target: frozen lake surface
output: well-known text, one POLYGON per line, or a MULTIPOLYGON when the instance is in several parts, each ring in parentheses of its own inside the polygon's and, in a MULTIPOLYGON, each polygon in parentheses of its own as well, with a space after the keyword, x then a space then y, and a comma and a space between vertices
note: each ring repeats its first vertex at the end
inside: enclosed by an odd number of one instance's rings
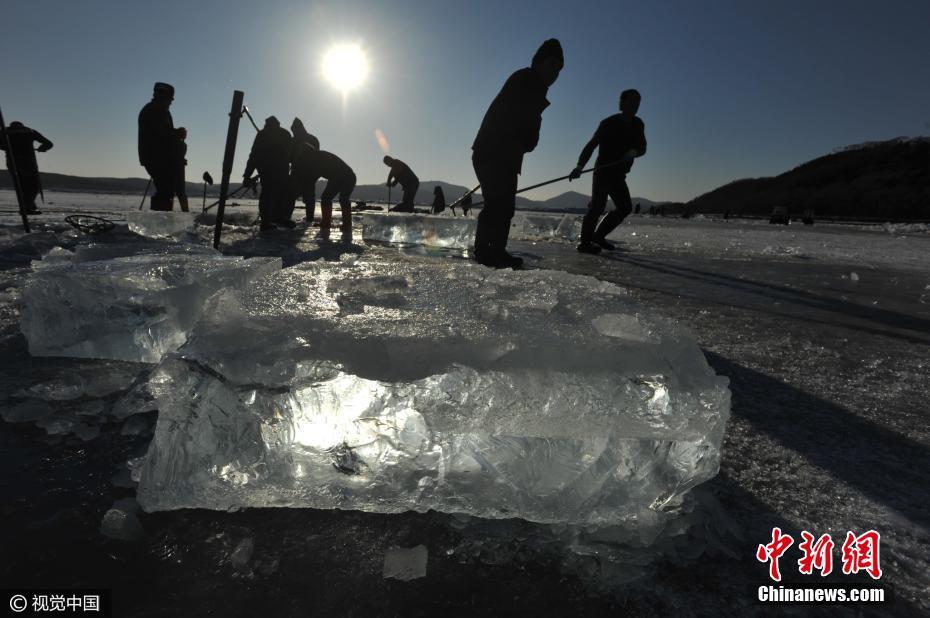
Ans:
MULTIPOLYGON (((113 587, 118 615, 308 615, 308 608, 334 615, 492 615, 501 606, 534 615, 746 615, 766 612, 755 600, 755 588, 769 583, 766 566, 755 559, 756 546, 769 542, 773 526, 799 539, 801 530, 834 535, 836 569, 826 582, 871 584, 869 577, 839 574, 840 546, 847 530, 881 532, 882 586, 893 591, 894 602, 883 606, 781 606, 784 613, 927 615, 930 565, 930 409, 926 395, 930 382, 930 226, 781 226, 752 221, 632 217, 613 234, 622 250, 599 256, 580 255, 566 242, 513 242, 510 249, 527 259, 527 266, 589 275, 624 286, 649 312, 677 320, 694 333, 714 371, 729 378, 733 399, 719 476, 699 487, 696 521, 706 526, 629 581, 595 559, 567 558, 545 528, 517 520, 489 522, 434 513, 390 515, 303 509, 253 509, 231 513, 197 510, 144 514, 117 500, 135 496, 133 479, 149 439, 155 414, 121 417, 128 388, 146 366, 123 362, 30 357, 19 327, 19 288, 33 260, 56 245, 73 247, 89 240, 62 223, 65 215, 79 210, 117 218, 138 206, 139 197, 50 193, 31 237, 24 239, 8 192, 0 192, 0 410, 23 423, 0 423, 2 517, 0 578, 10 587, 113 587), (384 578, 386 556, 423 545, 428 552, 424 577, 405 581, 384 578), (98 531, 105 518, 135 542, 112 540, 98 531)), ((389 258, 398 248, 319 243, 314 227, 259 235, 254 227, 236 226, 225 231, 222 249, 227 255, 280 256, 286 265, 368 252, 389 258)), ((798 574, 796 545, 781 560, 786 583, 820 583, 820 577, 798 574)), ((157 242, 133 236, 120 225, 100 242, 133 239, 143 248, 157 242)), ((462 259, 431 250, 415 249, 424 260, 462 259)), ((250 212, 255 202, 232 208, 250 212)))

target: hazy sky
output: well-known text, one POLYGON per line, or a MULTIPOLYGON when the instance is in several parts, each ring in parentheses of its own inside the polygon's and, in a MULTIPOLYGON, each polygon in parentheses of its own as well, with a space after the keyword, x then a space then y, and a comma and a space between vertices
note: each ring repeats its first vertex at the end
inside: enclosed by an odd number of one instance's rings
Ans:
MULTIPOLYGON (((257 122, 274 113, 287 128, 296 114, 323 145, 354 167, 360 183, 383 182, 387 172, 374 131, 384 131, 393 155, 408 162, 422 180, 439 179, 470 186, 475 183, 469 148, 488 104, 511 72, 526 65, 544 38, 559 37, 565 51, 565 68, 550 91, 539 146, 525 159, 522 186, 567 173, 601 118, 616 112, 620 90, 639 88, 650 151, 636 163, 629 179, 633 194, 657 200, 686 200, 736 178, 777 174, 840 146, 871 140, 930 134, 930 2, 833 0, 631 2, 616 0, 585 2, 467 0, 292 2, 13 0, 4 3, 0 56, 0 104, 7 122, 17 119, 43 132, 56 146, 38 159, 43 170, 87 176, 145 177, 136 152, 137 116, 156 80, 172 83, 177 90, 172 112, 176 125, 189 128, 188 180, 197 180, 205 169, 219 179, 232 90, 241 89, 257 122), (359 42, 367 52, 372 70, 364 87, 349 96, 345 111, 340 94, 321 78, 320 63, 325 50, 340 42, 359 42)), ((243 120, 232 181, 239 181, 255 131, 243 120)), ((554 184, 527 196, 543 199, 571 189, 590 193, 590 176, 579 181, 554 184)))

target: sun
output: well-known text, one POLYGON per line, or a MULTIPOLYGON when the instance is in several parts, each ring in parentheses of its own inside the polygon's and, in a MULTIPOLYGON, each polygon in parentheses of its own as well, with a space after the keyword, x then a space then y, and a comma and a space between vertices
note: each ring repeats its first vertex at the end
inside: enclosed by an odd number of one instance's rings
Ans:
POLYGON ((330 84, 344 95, 357 88, 364 83, 369 71, 369 66, 364 52, 358 44, 339 44, 330 48, 324 56, 322 67, 324 77, 330 84))

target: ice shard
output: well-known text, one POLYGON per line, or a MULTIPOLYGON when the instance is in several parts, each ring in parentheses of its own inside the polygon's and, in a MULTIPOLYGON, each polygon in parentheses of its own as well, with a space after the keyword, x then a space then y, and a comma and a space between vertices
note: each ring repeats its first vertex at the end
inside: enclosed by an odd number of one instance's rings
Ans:
POLYGON ((40 261, 26 280, 22 294, 21 329, 28 341, 30 353, 37 356, 61 356, 108 359, 154 363, 183 344, 188 332, 200 316, 206 301, 217 291, 230 286, 242 286, 281 269, 281 258, 256 258, 226 257, 218 255, 193 255, 181 254, 143 255, 85 262, 59 262, 43 266, 40 261))
POLYGON ((156 368, 159 419, 142 472, 138 498, 147 511, 192 507, 216 509, 277 506, 353 509, 389 513, 432 509, 491 518, 518 517, 537 522, 636 527, 697 484, 716 475, 730 398, 727 379, 714 374, 691 336, 675 324, 644 314, 623 288, 591 278, 552 271, 495 271, 466 262, 368 254, 356 261, 316 262, 286 269, 249 287, 216 295, 183 349, 156 368))
POLYGON ((511 222, 511 238, 526 240, 548 240, 577 241, 580 235, 582 217, 570 214, 527 212, 517 212, 511 222))
POLYGON ((126 217, 129 229, 139 235, 151 238, 181 240, 192 234, 196 234, 196 213, 172 211, 133 210, 126 213, 126 217))

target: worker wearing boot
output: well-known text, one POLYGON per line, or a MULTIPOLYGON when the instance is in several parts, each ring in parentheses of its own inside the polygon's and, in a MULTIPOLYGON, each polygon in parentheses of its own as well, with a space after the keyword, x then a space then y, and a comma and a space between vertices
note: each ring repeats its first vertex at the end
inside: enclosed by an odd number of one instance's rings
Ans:
POLYGON ((408 165, 401 160, 385 155, 383 159, 384 164, 390 167, 386 185, 389 187, 393 187, 400 183, 403 189, 403 197, 401 203, 391 209, 391 211, 398 212, 414 212, 414 201, 419 185, 419 180, 408 165))
POLYGON ((325 240, 329 240, 332 218, 332 206, 334 198, 338 195, 342 216, 342 242, 352 242, 351 194, 356 185, 356 175, 349 165, 337 156, 329 152, 319 150, 309 142, 304 142, 294 160, 292 172, 295 176, 295 182, 304 187, 314 186, 319 178, 324 178, 328 181, 321 196, 321 225, 320 235, 325 240))
POLYGON ((185 148, 181 135, 187 135, 184 127, 175 129, 169 109, 174 99, 175 88, 168 83, 157 82, 154 86, 152 100, 143 107, 138 118, 138 151, 140 163, 147 171, 155 187, 155 191, 151 198, 151 210, 170 211, 173 207, 173 197, 177 194, 178 180, 178 172, 185 148))
POLYGON ((289 192, 289 170, 292 148, 291 134, 281 126, 276 117, 270 115, 266 120, 263 128, 256 136, 247 163, 243 179, 243 185, 255 184, 251 174, 257 169, 261 183, 261 193, 259 199, 259 209, 262 231, 275 229, 278 225, 290 228, 295 227, 294 221, 284 218, 289 192))
POLYGON ((510 76, 487 110, 473 145, 472 161, 484 200, 484 205, 478 217, 474 249, 475 260, 486 266, 497 268, 517 268, 522 265, 523 259, 510 255, 506 250, 512 217, 514 213, 518 176, 522 171, 523 155, 534 150, 538 142, 543 112, 549 103, 546 97, 549 88, 556 80, 564 64, 563 51, 558 39, 549 39, 542 44, 534 56, 530 67, 520 69, 510 76))
POLYGON ((612 250, 616 247, 605 238, 632 212, 631 196, 626 181, 626 175, 631 169, 634 159, 646 153, 646 143, 643 121, 636 116, 641 100, 640 92, 632 89, 621 92, 619 104, 620 113, 603 119, 591 140, 584 146, 575 168, 570 174, 569 180, 578 178, 595 148, 599 149, 592 181, 592 197, 582 224, 581 237, 577 250, 582 253, 597 254, 603 249, 612 250), (601 219, 609 196, 616 208, 601 219))

